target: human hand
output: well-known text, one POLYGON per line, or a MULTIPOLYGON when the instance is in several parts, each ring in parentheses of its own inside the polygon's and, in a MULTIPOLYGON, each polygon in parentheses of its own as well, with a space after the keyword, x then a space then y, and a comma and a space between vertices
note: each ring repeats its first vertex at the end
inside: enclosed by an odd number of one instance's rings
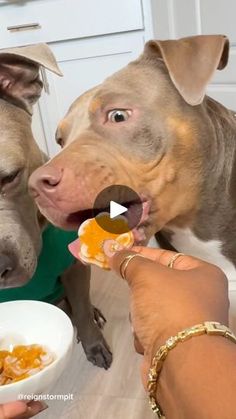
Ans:
POLYGON ((17 401, 13 402, 7 403, 0 405, 0 419, 27 419, 32 417, 36 415, 47 408, 47 406, 45 403, 37 401, 32 401, 27 403, 24 401, 17 401))
MULTIPOLYGON (((144 257, 136 257, 131 260, 126 271, 126 278, 131 290, 131 319, 135 334, 135 346, 137 351, 144 353, 144 360, 142 370, 144 385, 146 382, 146 377, 152 357, 160 346, 171 336, 186 328, 205 321, 218 321, 223 324, 228 325, 228 311, 229 307, 227 281, 226 277, 218 267, 189 256, 179 256, 175 261, 173 269, 166 267, 175 253, 170 251, 140 247, 134 247, 132 251, 124 250, 118 252, 110 258, 110 267, 119 273, 120 266, 126 256, 136 252, 144 257)), ((112 255, 106 252, 106 246, 104 249, 108 256, 112 255)))

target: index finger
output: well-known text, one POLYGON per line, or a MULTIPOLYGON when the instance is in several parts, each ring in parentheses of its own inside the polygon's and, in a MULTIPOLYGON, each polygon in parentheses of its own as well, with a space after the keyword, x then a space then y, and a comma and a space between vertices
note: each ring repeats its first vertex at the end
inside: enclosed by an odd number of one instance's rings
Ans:
MULTIPOLYGON (((131 249, 135 252, 153 261, 162 265, 167 266, 173 256, 177 254, 177 252, 167 250, 158 248, 151 248, 139 246, 136 246, 131 249)), ((175 260, 174 264, 173 269, 182 270, 189 270, 204 266, 207 262, 191 256, 185 255, 181 255, 175 260)))
POLYGON ((155 280, 156 283, 159 278, 163 278, 166 274, 170 272, 173 274, 168 268, 160 264, 156 264, 151 260, 131 250, 126 249, 117 252, 111 257, 109 257, 109 266, 121 276, 124 274, 126 280, 131 287, 144 279, 146 282, 155 280), (147 275, 147 273, 153 271, 155 275, 147 275), (136 256, 129 260, 126 258, 131 256, 136 256), (125 263, 127 264, 125 269, 125 263), (122 272, 120 271, 122 266, 122 272))

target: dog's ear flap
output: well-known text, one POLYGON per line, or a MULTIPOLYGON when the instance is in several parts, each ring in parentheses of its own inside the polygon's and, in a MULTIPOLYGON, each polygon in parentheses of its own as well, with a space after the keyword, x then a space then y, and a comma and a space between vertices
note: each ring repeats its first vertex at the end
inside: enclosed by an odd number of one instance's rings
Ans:
POLYGON ((58 66, 55 58, 49 47, 45 44, 37 44, 23 47, 4 49, 0 50, 0 97, 9 101, 19 106, 32 115, 32 106, 40 98, 42 87, 42 83, 39 74, 40 65, 61 76, 62 74, 58 66))
POLYGON ((144 51, 144 56, 154 60, 159 59, 163 60, 168 70, 171 79, 176 88, 187 103, 191 105, 197 105, 201 103, 204 97, 207 85, 211 79, 216 69, 222 70, 227 65, 229 52, 229 41, 227 37, 223 35, 203 35, 184 38, 177 40, 155 41, 150 41, 146 43, 144 51))

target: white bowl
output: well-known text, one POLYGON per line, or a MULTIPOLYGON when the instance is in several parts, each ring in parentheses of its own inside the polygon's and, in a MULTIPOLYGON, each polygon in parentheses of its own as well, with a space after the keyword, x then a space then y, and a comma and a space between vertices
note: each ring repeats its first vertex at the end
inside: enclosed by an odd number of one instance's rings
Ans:
POLYGON ((44 345, 55 354, 55 361, 44 369, 34 375, 15 383, 0 386, 0 403, 9 402, 19 399, 20 395, 36 395, 48 392, 49 390, 58 379, 65 367, 70 357, 72 350, 74 332, 72 324, 68 316, 61 310, 53 305, 42 302, 27 300, 13 301, 0 304, 0 350, 5 349, 10 349, 11 345, 26 344, 37 344, 44 345))

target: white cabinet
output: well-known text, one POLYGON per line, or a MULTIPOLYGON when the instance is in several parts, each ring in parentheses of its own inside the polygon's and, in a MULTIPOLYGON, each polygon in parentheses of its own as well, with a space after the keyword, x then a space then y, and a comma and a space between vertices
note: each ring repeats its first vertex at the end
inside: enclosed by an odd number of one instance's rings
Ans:
POLYGON ((42 42, 47 42, 54 52, 65 77, 61 78, 47 72, 50 94, 44 92, 35 110, 33 121, 33 129, 35 137, 43 150, 52 157, 59 149, 54 140, 56 127, 60 119, 66 112, 73 100, 86 90, 99 83, 106 77, 122 67, 141 53, 145 40, 152 37, 152 24, 150 0, 20 0, 0 0, 0 48, 4 48, 42 42))
POLYGON ((0 18, 0 48, 39 42, 51 42, 109 34, 143 29, 144 25, 141 0, 44 0, 21 0, 11 1, 7 0, 2 3, 0 18))

